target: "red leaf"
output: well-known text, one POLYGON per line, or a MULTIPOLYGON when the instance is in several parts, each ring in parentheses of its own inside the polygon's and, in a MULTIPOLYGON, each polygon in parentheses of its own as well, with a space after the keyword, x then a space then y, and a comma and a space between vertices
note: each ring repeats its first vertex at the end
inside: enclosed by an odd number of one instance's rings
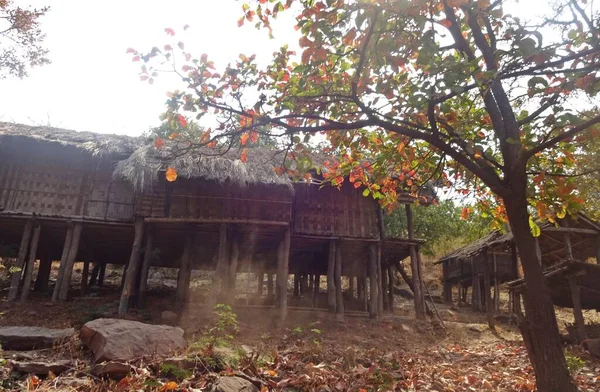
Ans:
POLYGON ((186 128, 188 124, 187 119, 186 121, 185 117, 180 114, 177 116, 177 120, 180 125, 184 128, 186 128))
POLYGON ((246 163, 247 159, 247 157, 248 151, 246 147, 244 150, 243 148, 240 158, 241 162, 246 163))
POLYGON ((165 33, 171 36, 174 36, 175 35, 175 31, 173 29, 169 28, 165 28, 165 33))
POLYGON ((132 60, 134 62, 140 61, 141 57, 138 55, 137 55, 133 57, 132 60))
POLYGON ((127 48, 126 53, 127 54, 131 54, 129 53, 134 54, 138 52, 135 49, 131 48, 127 48))
POLYGON ((164 139, 156 137, 154 141, 154 144, 155 148, 160 149, 164 145, 165 141, 164 139))
POLYGON ((238 20, 237 24, 239 28, 240 27, 244 24, 244 17, 242 17, 239 19, 238 20))
POLYGON ((247 132, 245 133, 243 133, 240 138, 241 145, 246 145, 249 139, 249 136, 247 132))

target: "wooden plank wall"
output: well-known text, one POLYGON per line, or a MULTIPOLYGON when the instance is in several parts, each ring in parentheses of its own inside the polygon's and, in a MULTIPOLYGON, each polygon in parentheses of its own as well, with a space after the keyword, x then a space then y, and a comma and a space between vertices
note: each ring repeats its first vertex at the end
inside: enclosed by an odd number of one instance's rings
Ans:
POLYGON ((348 184, 339 189, 330 186, 320 187, 316 185, 299 184, 295 187, 296 193, 294 208, 295 218, 293 231, 297 234, 305 234, 337 236, 360 238, 375 238, 379 237, 377 204, 373 199, 362 196, 362 189, 356 189, 348 184))

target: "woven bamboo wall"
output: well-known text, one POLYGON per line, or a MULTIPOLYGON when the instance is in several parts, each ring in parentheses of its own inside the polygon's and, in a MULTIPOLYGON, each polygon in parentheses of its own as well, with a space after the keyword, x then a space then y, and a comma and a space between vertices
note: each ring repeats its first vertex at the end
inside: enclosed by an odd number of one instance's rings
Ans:
POLYGON ((284 187, 264 186, 256 186, 252 185, 245 187, 230 185, 223 185, 215 182, 198 179, 191 180, 179 179, 175 182, 169 183, 162 178, 151 190, 139 195, 136 205, 136 213, 143 216, 152 217, 164 217, 194 219, 226 219, 276 221, 290 221, 291 217, 292 197, 291 192, 284 187))
MULTIPOLYGON (((448 275, 447 279, 452 280, 467 280, 471 279, 473 273, 470 261, 451 259, 448 262, 448 275)), ((514 275, 514 268, 512 262, 512 258, 510 254, 496 254, 497 272, 501 281, 506 281, 518 278, 514 275)), ((484 255, 478 255, 473 260, 473 267, 476 273, 483 275, 484 271, 484 255)), ((488 260, 490 271, 493 275, 493 258, 490 253, 488 260)))
POLYGON ((379 237, 378 218, 378 205, 373 199, 362 196, 362 192, 347 184, 343 186, 341 190, 330 186, 320 187, 316 185, 297 184, 294 208, 294 232, 301 234, 325 235, 364 238, 375 238, 379 237))
POLYGON ((112 181, 112 162, 96 159, 89 155, 78 151, 46 144, 44 149, 39 149, 39 143, 30 143, 15 144, 9 148, 5 145, 0 145, 0 208, 3 212, 30 213, 61 217, 84 216, 107 219, 128 220, 133 217, 133 189, 125 183, 112 181))

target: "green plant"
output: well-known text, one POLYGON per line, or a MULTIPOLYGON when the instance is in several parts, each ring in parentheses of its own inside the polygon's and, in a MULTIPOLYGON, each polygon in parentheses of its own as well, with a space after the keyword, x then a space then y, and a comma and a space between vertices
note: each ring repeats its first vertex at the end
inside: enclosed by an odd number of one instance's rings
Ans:
POLYGON ((176 364, 168 363, 163 363, 160 368, 160 372, 163 377, 180 381, 189 378, 193 376, 193 372, 189 370, 179 368, 176 364))
POLYGON ((583 367, 585 366, 585 362, 580 358, 574 355, 568 354, 570 353, 565 353, 565 357, 567 364, 567 366, 571 374, 575 373, 583 367))

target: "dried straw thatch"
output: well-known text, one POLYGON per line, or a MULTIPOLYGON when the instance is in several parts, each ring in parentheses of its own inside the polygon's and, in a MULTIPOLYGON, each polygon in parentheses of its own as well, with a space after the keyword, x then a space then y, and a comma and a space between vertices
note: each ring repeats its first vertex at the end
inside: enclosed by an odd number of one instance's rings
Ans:
POLYGON ((132 137, 123 135, 103 134, 88 132, 80 132, 52 127, 40 126, 34 126, 19 124, 0 122, 0 143, 7 139, 18 140, 30 140, 49 143, 53 143, 65 146, 71 146, 77 148, 93 155, 107 155, 123 157, 128 156, 139 147, 144 144, 144 138, 140 137, 132 137))
POLYGON ((130 181, 138 191, 150 187, 158 180, 160 173, 164 172, 168 167, 175 169, 179 177, 191 179, 198 178, 217 181, 222 183, 229 182, 242 186, 253 184, 282 185, 292 188, 292 182, 286 175, 278 175, 274 170, 276 166, 281 166, 285 155, 268 148, 248 148, 246 163, 240 160, 241 151, 237 148, 221 151, 204 148, 196 148, 192 150, 182 152, 181 147, 173 143, 167 143, 158 149, 152 145, 140 147, 128 158, 118 163, 113 176, 130 181))
POLYGON ((467 259, 478 255, 482 253, 487 249, 498 247, 503 247, 512 242, 513 238, 512 233, 503 234, 499 231, 494 231, 489 234, 475 241, 464 246, 441 258, 433 264, 438 264, 450 259, 467 259))

